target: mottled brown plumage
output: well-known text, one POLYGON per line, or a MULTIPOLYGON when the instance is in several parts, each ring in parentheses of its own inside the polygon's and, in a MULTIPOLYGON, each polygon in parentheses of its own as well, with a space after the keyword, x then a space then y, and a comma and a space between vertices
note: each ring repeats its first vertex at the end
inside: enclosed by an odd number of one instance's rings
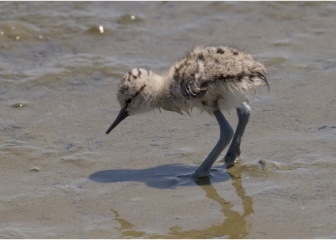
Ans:
POLYGON ((260 86, 265 86, 269 87, 266 77, 266 68, 260 63, 254 60, 251 55, 237 50, 233 48, 221 46, 217 47, 210 47, 196 47, 185 56, 169 68, 167 72, 159 74, 140 68, 135 68, 124 75, 120 83, 117 97, 121 107, 119 115, 106 133, 108 133, 124 119, 129 116, 148 111, 161 108, 168 111, 173 111, 181 114, 195 107, 210 114, 214 114, 221 128, 221 138, 215 148, 204 162, 206 166, 200 167, 197 172, 196 176, 202 176, 208 174, 209 169, 220 153, 232 138, 233 133, 231 128, 220 111, 236 108, 239 120, 237 129, 228 153, 224 160, 227 162, 234 162, 240 153, 240 140, 242 136, 249 117, 250 108, 247 104, 249 97, 249 90, 254 90, 260 86), (224 131, 229 133, 230 136, 224 136, 224 131))
POLYGON ((243 102, 248 100, 248 90, 255 89, 262 85, 268 85, 265 75, 266 71, 265 67, 260 63, 254 60, 250 55, 228 47, 197 47, 176 63, 165 73, 160 75, 148 70, 135 68, 124 75, 119 88, 118 99, 123 109, 126 107, 126 101, 131 101, 127 106, 128 115, 131 115, 157 108, 162 108, 166 110, 181 113, 195 107, 210 113, 216 109, 221 109, 226 110, 237 107, 243 102))

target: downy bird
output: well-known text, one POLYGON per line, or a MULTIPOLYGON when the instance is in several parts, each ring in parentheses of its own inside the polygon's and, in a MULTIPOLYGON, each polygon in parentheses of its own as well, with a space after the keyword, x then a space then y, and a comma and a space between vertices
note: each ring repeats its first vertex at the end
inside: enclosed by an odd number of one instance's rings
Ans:
POLYGON ((231 142, 224 159, 227 166, 232 166, 240 155, 240 143, 250 116, 251 109, 249 105, 249 90, 255 90, 260 86, 266 86, 270 89, 266 76, 266 69, 264 65, 254 60, 251 55, 231 47, 219 46, 201 46, 195 48, 174 64, 164 74, 158 74, 152 71, 141 68, 135 68, 126 73, 120 81, 117 98, 121 108, 119 114, 106 133, 110 133, 117 125, 127 117, 157 109, 162 109, 182 114, 195 107, 212 115, 216 118, 220 128, 220 137, 214 148, 194 173, 194 177, 204 177, 209 175, 210 169, 225 147, 231 142), (238 124, 235 132, 221 112, 236 108, 238 119, 238 124))

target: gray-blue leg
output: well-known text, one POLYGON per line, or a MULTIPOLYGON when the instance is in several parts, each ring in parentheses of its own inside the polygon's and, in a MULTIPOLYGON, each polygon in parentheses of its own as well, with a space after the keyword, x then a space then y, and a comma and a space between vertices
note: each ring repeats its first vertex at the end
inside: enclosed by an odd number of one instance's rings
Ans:
POLYGON ((220 127, 220 137, 216 145, 204 161, 199 167, 196 171, 194 175, 196 177, 204 177, 209 175, 209 171, 212 166, 218 157, 222 152, 224 149, 230 142, 232 138, 233 134, 233 129, 223 115, 219 110, 217 110, 213 112, 213 113, 220 127))
POLYGON ((233 138, 230 146, 227 153, 224 158, 224 160, 227 166, 232 166, 234 163, 239 157, 241 152, 240 149, 241 140, 243 135, 250 116, 251 109, 248 104, 244 102, 241 106, 241 107, 237 108, 238 122, 238 124, 233 138))

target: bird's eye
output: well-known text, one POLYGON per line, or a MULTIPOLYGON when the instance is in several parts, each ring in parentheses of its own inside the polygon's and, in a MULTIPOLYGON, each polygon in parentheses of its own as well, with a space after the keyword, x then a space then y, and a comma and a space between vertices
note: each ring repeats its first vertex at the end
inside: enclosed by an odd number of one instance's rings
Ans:
POLYGON ((126 104, 130 104, 132 99, 128 99, 127 101, 126 99, 126 104))

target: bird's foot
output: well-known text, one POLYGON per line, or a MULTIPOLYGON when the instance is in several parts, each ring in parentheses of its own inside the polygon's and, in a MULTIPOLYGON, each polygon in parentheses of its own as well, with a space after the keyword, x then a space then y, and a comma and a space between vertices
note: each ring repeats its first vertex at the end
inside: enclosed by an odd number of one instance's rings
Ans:
POLYGON ((238 148, 238 151, 228 151, 224 158, 224 160, 226 168, 230 168, 234 166, 235 162, 237 162, 239 159, 240 154, 240 150, 238 148))
POLYGON ((209 171, 198 171, 196 170, 194 174, 191 176, 197 179, 200 178, 206 178, 210 176, 211 175, 209 171))

